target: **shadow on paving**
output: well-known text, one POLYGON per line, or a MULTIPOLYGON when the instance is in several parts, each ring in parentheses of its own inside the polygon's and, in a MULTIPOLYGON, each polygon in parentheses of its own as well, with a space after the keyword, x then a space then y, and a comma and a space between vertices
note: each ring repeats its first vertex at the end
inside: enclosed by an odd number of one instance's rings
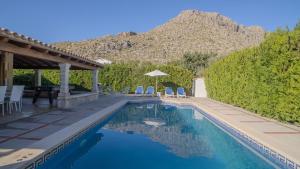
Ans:
POLYGON ((34 113, 18 113, 20 119, 12 120, 9 122, 4 123, 4 122, 0 124, 0 158, 4 156, 8 155, 18 150, 44 138, 66 127, 107 107, 125 98, 126 97, 120 96, 110 95, 108 96, 99 96, 98 100, 76 106, 70 109, 66 109, 48 108, 49 109, 42 108, 40 112, 38 108, 34 106, 30 110, 28 105, 25 111, 29 112, 34 110, 34 113), (23 115, 26 114, 26 116, 23 115))

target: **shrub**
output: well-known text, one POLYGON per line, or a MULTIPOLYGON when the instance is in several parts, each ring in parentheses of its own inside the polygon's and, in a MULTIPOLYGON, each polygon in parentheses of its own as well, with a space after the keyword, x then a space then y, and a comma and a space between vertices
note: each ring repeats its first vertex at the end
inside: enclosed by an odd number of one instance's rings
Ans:
MULTIPOLYGON (((138 85, 143 85, 145 88, 150 85, 155 86, 155 78, 143 75, 146 73, 158 69, 169 74, 171 76, 161 77, 158 78, 158 91, 163 91, 165 86, 170 86, 174 88, 181 86, 185 88, 189 94, 189 92, 191 89, 193 76, 191 72, 181 67, 172 65, 160 65, 158 66, 150 64, 141 64, 133 63, 129 64, 122 63, 118 64, 107 65, 104 69, 100 70, 99 76, 99 80, 101 84, 105 87, 110 87, 116 91, 122 91, 125 87, 130 87, 132 93, 138 85)), ((70 70, 70 84, 75 85, 77 90, 90 90, 92 84, 91 71, 75 70, 70 70)), ((14 70, 14 84, 22 84, 26 86, 26 88, 32 88, 34 85, 34 74, 33 70, 14 70)), ((42 74, 42 85, 59 85, 59 70, 44 70, 42 74)))
POLYGON ((180 86, 184 87, 188 91, 190 91, 192 87, 192 81, 193 77, 192 73, 188 70, 178 66, 170 65, 162 65, 144 64, 138 65, 133 63, 131 64, 113 64, 105 67, 100 73, 100 81, 102 85, 107 87, 110 86, 113 90, 118 91, 122 91, 126 87, 130 87, 132 93, 138 85, 142 85, 145 88, 150 85, 155 86, 155 82, 156 78, 154 77, 145 76, 144 74, 153 70, 158 69, 169 74, 169 76, 158 77, 158 91, 163 91, 164 87, 169 86, 175 88, 180 86))
POLYGON ((211 61, 215 59, 217 55, 216 54, 208 53, 200 53, 196 52, 194 53, 188 53, 184 54, 183 59, 183 66, 192 72, 193 72, 194 76, 203 76, 203 72, 205 68, 206 68, 210 65, 211 61))
POLYGON ((229 56, 216 62, 209 67, 205 74, 207 90, 210 97, 224 102, 242 107, 265 116, 292 123, 300 123, 300 30, 296 30, 291 32, 278 30, 277 32, 271 33, 259 47, 244 50, 230 54, 229 56))
MULTIPOLYGON (((69 81, 70 85, 74 85, 75 86, 75 90, 90 90, 92 85, 91 78, 92 78, 91 73, 90 71, 82 70, 71 70, 70 73, 69 81)), ((31 70, 16 69, 15 71, 14 69, 14 76, 13 81, 14 79, 14 84, 21 84, 26 86, 26 88, 33 88, 34 86, 34 72, 35 71, 31 70)), ((59 70, 43 70, 42 77, 42 85, 46 86, 47 85, 51 86, 54 85, 59 85, 60 78, 59 77, 59 70)))

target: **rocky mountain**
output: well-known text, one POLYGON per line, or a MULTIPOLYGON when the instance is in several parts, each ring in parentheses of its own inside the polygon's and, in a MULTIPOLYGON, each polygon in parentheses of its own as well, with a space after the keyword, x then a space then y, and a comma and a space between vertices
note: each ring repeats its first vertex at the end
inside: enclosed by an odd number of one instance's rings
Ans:
POLYGON ((148 32, 142 33, 128 32, 124 32, 117 35, 111 35, 94 39, 87 40, 76 42, 64 42, 54 44, 57 46, 80 54, 91 58, 92 59, 97 59, 100 57, 117 62, 122 61, 147 61, 155 63, 165 63, 180 59, 185 53, 190 52, 215 53, 221 56, 226 55, 231 52, 237 50, 258 45, 263 40, 266 33, 261 27, 255 26, 246 26, 240 25, 228 18, 217 13, 207 12, 203 12, 195 10, 187 10, 181 12, 178 16, 159 26, 148 32))

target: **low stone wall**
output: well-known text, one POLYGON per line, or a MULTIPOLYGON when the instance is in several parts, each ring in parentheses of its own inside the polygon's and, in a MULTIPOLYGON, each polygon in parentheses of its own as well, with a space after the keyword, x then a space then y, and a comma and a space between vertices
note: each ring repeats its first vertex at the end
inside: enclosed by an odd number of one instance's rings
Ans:
POLYGON ((71 95, 64 97, 58 97, 57 100, 57 107, 60 108, 69 108, 75 105, 77 105, 83 103, 90 102, 96 100, 97 100, 99 94, 98 93, 94 93, 90 92, 91 93, 85 93, 81 94, 71 95))

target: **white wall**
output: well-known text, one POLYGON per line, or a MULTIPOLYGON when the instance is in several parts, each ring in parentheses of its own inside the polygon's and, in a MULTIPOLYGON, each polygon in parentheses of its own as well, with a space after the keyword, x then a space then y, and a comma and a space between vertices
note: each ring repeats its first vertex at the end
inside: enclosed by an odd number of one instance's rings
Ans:
POLYGON ((207 96, 206 88, 205 85, 204 78, 196 78, 198 79, 194 79, 194 83, 193 86, 194 84, 193 88, 194 86, 193 92, 195 97, 202 97, 206 98, 207 96))

